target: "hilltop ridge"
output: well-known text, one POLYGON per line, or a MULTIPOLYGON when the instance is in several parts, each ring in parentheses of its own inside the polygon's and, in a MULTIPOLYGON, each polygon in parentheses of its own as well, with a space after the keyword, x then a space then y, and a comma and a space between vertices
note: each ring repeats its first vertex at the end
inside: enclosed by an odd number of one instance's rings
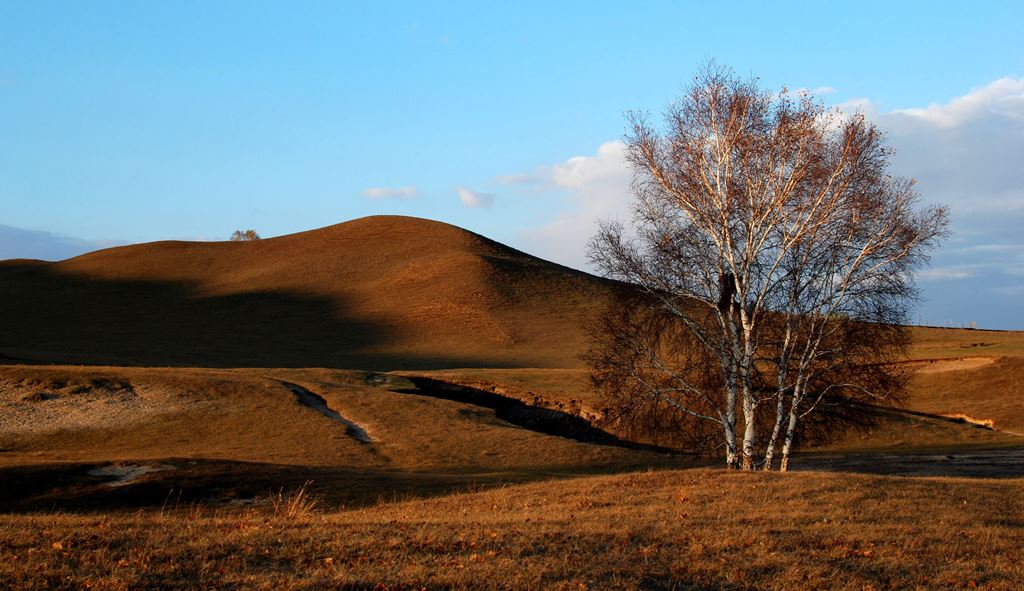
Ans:
POLYGON ((315 366, 384 369, 490 366, 576 367, 585 344, 580 315, 603 306, 610 284, 596 277, 539 259, 458 227, 436 221, 400 216, 372 216, 309 231, 251 242, 201 242, 163 241, 104 249, 59 262, 9 261, 0 266, 0 321, 8 328, 0 338, 0 353, 10 358, 41 362, 229 366, 315 366))

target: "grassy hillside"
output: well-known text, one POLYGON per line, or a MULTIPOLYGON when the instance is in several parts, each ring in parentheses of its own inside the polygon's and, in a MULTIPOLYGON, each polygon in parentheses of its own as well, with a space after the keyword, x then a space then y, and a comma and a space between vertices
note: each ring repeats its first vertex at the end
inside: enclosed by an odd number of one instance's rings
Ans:
POLYGON ((7 261, 0 264, 0 359, 51 362, 126 365, 191 365, 209 367, 332 367, 374 369, 461 367, 579 367, 578 353, 585 347, 579 318, 604 300, 607 282, 530 256, 464 230, 440 222, 396 216, 374 216, 302 233, 251 242, 159 242, 108 249, 61 262, 7 261))

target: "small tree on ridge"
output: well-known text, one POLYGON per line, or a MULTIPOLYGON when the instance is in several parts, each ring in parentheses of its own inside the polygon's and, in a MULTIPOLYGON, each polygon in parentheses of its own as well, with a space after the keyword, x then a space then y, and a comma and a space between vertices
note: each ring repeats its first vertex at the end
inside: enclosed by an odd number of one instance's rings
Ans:
POLYGON ((240 230, 234 231, 230 238, 231 241, 247 241, 260 240, 261 238, 257 232, 253 229, 249 229, 244 231, 240 230))

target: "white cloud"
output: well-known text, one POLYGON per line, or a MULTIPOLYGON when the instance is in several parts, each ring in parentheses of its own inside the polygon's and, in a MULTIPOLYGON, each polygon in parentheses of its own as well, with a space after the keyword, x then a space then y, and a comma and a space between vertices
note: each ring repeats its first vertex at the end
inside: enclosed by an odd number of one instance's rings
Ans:
POLYGON ((1001 78, 947 102, 924 107, 885 111, 869 99, 857 99, 840 106, 846 111, 859 110, 889 134, 888 143, 895 148, 891 168, 896 175, 917 178, 917 188, 926 202, 949 205, 955 237, 934 255, 935 266, 918 274, 926 296, 925 315, 973 319, 974 314, 989 327, 1024 328, 1024 316, 1018 304, 1020 276, 1024 274, 1024 213, 1024 157, 1024 78, 1001 78))
POLYGON ((942 128, 949 128, 964 124, 977 119, 990 117, 1015 119, 1024 123, 1024 78, 1006 77, 992 82, 963 96, 954 99, 943 105, 933 103, 925 108, 913 108, 894 111, 891 115, 907 117, 942 128))
MULTIPOLYGON (((851 99, 837 106, 846 113, 861 112, 889 134, 888 141, 895 149, 891 168, 896 175, 914 177, 923 197, 927 202, 947 204, 951 209, 956 232, 971 235, 971 245, 984 243, 997 226, 1003 230, 1024 225, 1024 121, 1024 78, 1006 77, 943 104, 933 104, 923 108, 883 111, 877 103, 867 98, 851 99)), ((533 174, 500 176, 509 184, 536 179, 550 189, 563 190, 565 203, 573 210, 559 215, 560 221, 572 216, 589 229, 594 219, 605 217, 626 217, 631 199, 629 188, 630 171, 624 159, 625 147, 621 140, 601 144, 595 155, 574 157, 533 174)), ((555 232, 556 225, 553 219, 550 226, 526 231, 528 236, 555 232)), ((829 87, 820 87, 813 92, 824 93, 829 87)), ((572 260, 582 261, 577 254, 572 260)))
POLYGON ((30 230, 8 226, 0 225, 0 260, 21 258, 28 259, 38 259, 55 261, 62 260, 100 249, 127 244, 126 242, 109 240, 85 240, 44 231, 30 230))
POLYGON ((790 89, 790 93, 794 95, 800 95, 805 93, 818 96, 837 92, 834 87, 825 85, 812 88, 804 87, 799 87, 794 89, 790 89))
POLYGON ((485 208, 493 206, 495 199, 495 195, 493 194, 479 192, 463 187, 458 187, 456 191, 463 206, 470 208, 485 208))
POLYGON ((541 179, 537 175, 526 173, 517 174, 501 175, 495 177, 495 181, 504 185, 523 185, 532 184, 537 182, 541 179))
MULTIPOLYGON (((837 106, 846 113, 861 112, 888 134, 886 142, 896 150, 891 159, 893 174, 915 178, 924 202, 949 205, 955 236, 934 255, 935 267, 921 271, 917 278, 929 284, 925 294, 931 312, 961 313, 969 298, 982 291, 1004 294, 1014 291, 1024 268, 1024 175, 1024 77, 1001 78, 947 102, 918 108, 887 110, 869 98, 853 98, 837 106)), ((629 220, 631 211, 630 171, 622 142, 613 141, 602 144, 594 155, 578 156, 525 175, 507 175, 506 185, 530 181, 552 205, 546 222, 520 232, 521 247, 529 252, 577 268, 587 269, 585 249, 599 219, 629 220)), ((1024 327, 1024 315, 1004 300, 992 303, 990 326, 1024 327)), ((810 91, 822 95, 832 90, 824 86, 810 91)))
POLYGON ((592 189, 629 178, 629 169, 625 159, 626 147, 622 141, 611 141, 603 144, 599 147, 595 156, 578 156, 568 159, 565 163, 556 165, 551 170, 551 181, 558 186, 573 189, 592 189))
POLYGON ((859 109, 889 134, 889 142, 896 150, 892 160, 894 173, 918 179, 920 192, 929 201, 948 204, 954 214, 954 222, 960 217, 1012 213, 1020 221, 1024 215, 1024 168, 1021 163, 1024 152, 1024 79, 1007 76, 943 104, 884 112, 880 110, 878 104, 866 99, 856 99, 839 106, 846 111, 859 109))
POLYGON ((917 273, 916 278, 921 281, 938 281, 961 280, 974 277, 976 275, 971 271, 966 269, 956 268, 942 268, 932 267, 934 268, 925 269, 917 273))
POLYGON ((420 196, 418 189, 411 186, 403 186, 401 187, 372 187, 367 189, 362 192, 363 196, 373 199, 386 199, 390 198, 405 199, 415 198, 420 196))
POLYGON ((580 269, 587 269, 585 249, 587 241, 595 233, 597 221, 611 218, 626 220, 629 216, 632 200, 630 188, 631 170, 625 158, 626 146, 622 141, 610 141, 599 146, 595 155, 571 157, 564 162, 539 171, 536 176, 553 194, 549 198, 567 201, 570 208, 543 226, 521 232, 522 245, 525 250, 547 259, 580 269))

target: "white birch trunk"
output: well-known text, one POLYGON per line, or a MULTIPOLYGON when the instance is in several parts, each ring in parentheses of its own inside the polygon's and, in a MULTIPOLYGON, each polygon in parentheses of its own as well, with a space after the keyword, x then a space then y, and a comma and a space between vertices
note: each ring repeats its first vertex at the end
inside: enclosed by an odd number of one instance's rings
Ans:
POLYGON ((780 387, 777 394, 776 416, 772 432, 766 447, 765 458, 763 469, 770 472, 773 468, 774 457, 785 416, 784 393, 784 388, 780 387))
POLYGON ((736 402, 737 394, 735 384, 730 384, 728 388, 726 406, 725 418, 723 422, 723 427, 725 432, 726 448, 726 458, 727 466, 731 468, 737 468, 739 463, 737 450, 736 429, 736 402))
POLYGON ((744 427, 742 469, 747 471, 754 470, 754 459, 756 439, 756 427, 754 411, 754 406, 749 389, 745 387, 743 397, 744 427))
POLYGON ((801 386, 798 382, 794 389, 793 399, 790 406, 787 427, 782 451, 782 455, 780 467, 780 472, 786 472, 788 469, 789 462, 793 448, 796 428, 799 416, 799 405, 803 396, 801 386))

